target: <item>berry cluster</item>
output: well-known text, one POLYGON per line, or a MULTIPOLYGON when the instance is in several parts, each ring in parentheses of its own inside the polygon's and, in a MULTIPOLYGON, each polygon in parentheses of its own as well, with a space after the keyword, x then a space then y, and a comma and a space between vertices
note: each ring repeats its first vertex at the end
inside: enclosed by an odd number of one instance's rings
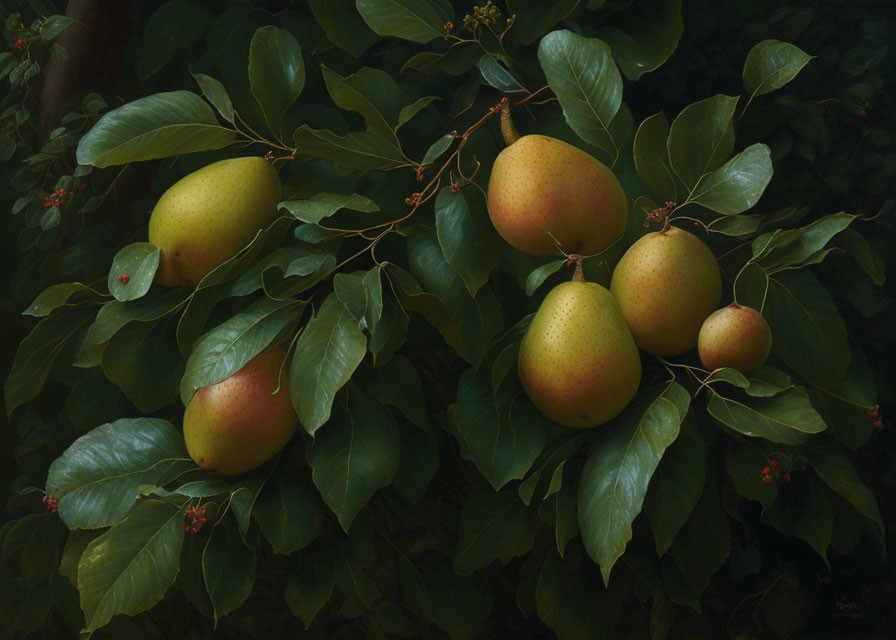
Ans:
POLYGON ((117 276, 118 281, 122 283, 123 285, 127 285, 129 283, 130 279, 129 275, 126 274, 126 273, 122 273, 117 276))
POLYGON ((186 531, 194 534, 198 533, 207 521, 205 516, 206 510, 206 506, 196 506, 188 509, 185 516, 188 521, 188 523, 185 528, 186 531))
POLYGON ((869 416, 872 420, 873 428, 879 432, 883 430, 883 424, 880 412, 880 407, 876 404, 874 408, 868 410, 867 412, 869 416))
POLYGON ((44 202, 44 206, 47 207, 53 206, 60 207, 70 195, 69 191, 63 188, 57 188, 51 196, 47 197, 44 202))
POLYGON ((21 50, 24 46, 24 41, 22 38, 18 38, 15 42, 13 46, 14 50, 21 50))
POLYGON ((58 506, 58 499, 51 495, 45 495, 42 502, 46 505, 47 511, 53 513, 57 512, 58 506))
POLYGON ((772 484, 776 479, 780 479, 783 483, 788 483, 792 480, 790 474, 786 471, 782 473, 780 466, 780 462, 774 458, 770 458, 768 466, 764 467, 761 471, 760 479, 763 484, 772 484))
POLYGON ((416 192, 405 198, 405 203, 411 206, 415 206, 419 204, 422 193, 416 192))
POLYGON ((664 221, 673 211, 677 207, 677 203, 668 200, 663 207, 659 207, 647 213, 643 226, 648 228, 651 223, 656 222, 664 221))

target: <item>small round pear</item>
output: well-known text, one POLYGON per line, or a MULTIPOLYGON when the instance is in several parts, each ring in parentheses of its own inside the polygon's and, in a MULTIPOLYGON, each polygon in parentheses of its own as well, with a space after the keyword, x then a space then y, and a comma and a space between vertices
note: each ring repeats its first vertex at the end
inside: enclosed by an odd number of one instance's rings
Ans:
POLYGON ((650 354, 663 357, 679 355, 695 347, 702 322, 719 306, 721 298, 721 276, 717 261, 711 250, 696 236, 677 227, 670 226, 664 230, 646 234, 635 242, 623 255, 613 271, 610 288, 615 297, 638 346, 650 354))
POLYGON ((286 354, 279 346, 271 346, 262 351, 237 372, 216 384, 200 388, 195 394, 186 408, 183 421, 184 436, 189 456, 206 472, 224 476, 241 474, 257 467, 277 454, 294 435, 299 422, 290 398, 288 381, 283 376, 276 394, 281 366, 286 354))
POLYGON ((536 406, 545 416, 562 425, 573 428, 590 428, 607 422, 626 407, 638 389, 641 377, 641 365, 639 352, 611 293, 605 288, 595 283, 574 280, 556 286, 547 294, 535 315, 522 341, 519 354, 518 371, 523 388, 536 406))
POLYGON ((733 303, 714 312, 704 322, 698 335, 698 352, 701 362, 710 370, 726 367, 733 368, 744 374, 751 372, 764 364, 768 357, 771 348, 772 338, 770 327, 761 313, 753 308, 733 303))
POLYGON ((551 236, 555 238, 566 253, 593 254, 603 251, 619 238, 625 230, 628 212, 626 196, 619 182, 611 170, 589 154, 563 141, 543 135, 525 135, 501 151, 494 162, 487 191, 488 210, 492 222, 501 237, 518 250, 535 255, 560 254, 551 236))
POLYGON ((149 223, 149 242, 162 250, 155 280, 164 286, 194 286, 211 270, 234 255, 251 241, 259 230, 265 227, 276 218, 282 188, 279 177, 272 165, 260 157, 240 157, 216 162, 187 175, 171 186, 161 197, 152 211, 149 223))

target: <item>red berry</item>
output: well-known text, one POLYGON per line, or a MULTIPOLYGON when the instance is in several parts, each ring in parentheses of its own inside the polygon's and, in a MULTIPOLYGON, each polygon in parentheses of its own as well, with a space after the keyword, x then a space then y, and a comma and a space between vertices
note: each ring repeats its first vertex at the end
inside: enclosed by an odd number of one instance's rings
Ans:
POLYGON ((768 466, 766 466, 761 472, 762 475, 765 475, 770 474, 771 470, 772 469, 768 466))
POLYGON ((23 48, 24 44, 24 40, 22 38, 18 38, 14 44, 14 49, 19 50, 23 48))
POLYGON ((761 477, 761 482, 764 484, 770 484, 773 482, 773 478, 770 474, 766 474, 761 477))
POLYGON ((777 468, 779 465, 780 464, 778 460, 776 459, 770 459, 769 462, 771 467, 777 468))
POLYGON ((119 275, 117 279, 124 285, 128 284, 130 279, 128 275, 123 273, 119 275))
POLYGON ((51 199, 47 198, 46 198, 44 202, 44 206, 46 207, 50 207, 52 204, 52 203, 51 199))

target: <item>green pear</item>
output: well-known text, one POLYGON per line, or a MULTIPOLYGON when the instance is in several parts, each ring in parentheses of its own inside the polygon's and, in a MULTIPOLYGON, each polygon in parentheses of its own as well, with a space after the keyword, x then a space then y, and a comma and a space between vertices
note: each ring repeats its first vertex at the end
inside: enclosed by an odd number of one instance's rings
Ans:
POLYGON ((615 268, 611 279, 610 290, 616 298, 636 343, 645 351, 656 356, 672 356, 681 354, 696 346, 700 327, 709 314, 718 307, 721 297, 721 275, 715 256, 701 240, 689 232, 670 225, 666 230, 646 234, 635 242, 623 255, 615 268))
POLYGON ((615 300, 607 289, 595 283, 574 280, 556 286, 546 296, 535 315, 521 343, 518 367, 519 375, 523 388, 541 412, 556 423, 574 428, 589 428, 605 423, 626 407, 639 387, 641 376, 641 366, 639 352, 615 300))
POLYGON ((527 135, 518 139, 500 152, 494 163, 488 184, 487 201, 490 218, 501 237, 514 247, 529 254, 542 255, 559 253, 552 237, 556 239, 566 253, 593 254, 604 250, 617 240, 625 230, 628 212, 625 193, 611 170, 589 154, 560 140, 542 135, 527 135))
POLYGON ((189 455, 206 472, 222 475, 234 475, 246 472, 260 465, 278 453, 294 435, 298 422, 290 397, 288 381, 278 377, 286 353, 280 348, 273 345, 262 351, 237 372, 222 381, 198 390, 186 408, 183 421, 184 437, 189 455))
POLYGON ((194 286, 211 270, 234 255, 251 241, 257 232, 276 218, 282 188, 278 175, 270 163, 259 157, 242 157, 215 162, 180 179, 162 195, 152 212, 149 223, 149 242, 162 250, 155 281, 165 286, 194 286))
POLYGON ((771 348, 772 338, 770 327, 761 313, 754 308, 733 304, 713 312, 703 323, 698 335, 698 352, 701 362, 710 370, 726 367, 735 369, 745 374, 763 365, 767 359, 771 348))

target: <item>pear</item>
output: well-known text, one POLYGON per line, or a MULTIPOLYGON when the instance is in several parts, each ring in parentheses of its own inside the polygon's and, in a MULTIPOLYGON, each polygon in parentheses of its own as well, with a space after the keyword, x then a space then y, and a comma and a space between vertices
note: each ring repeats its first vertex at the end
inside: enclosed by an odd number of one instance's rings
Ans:
POLYGON ((257 232, 276 218, 281 186, 278 174, 268 162, 259 157, 242 157, 215 162, 180 179, 163 194, 152 211, 149 223, 149 242, 162 250, 155 281, 165 286, 194 286, 211 270, 234 255, 251 241, 257 232))
POLYGON ((595 283, 574 280, 556 286, 546 296, 535 315, 522 341, 519 354, 518 372, 523 388, 539 410, 553 421, 571 428, 589 428, 605 423, 625 408, 639 387, 641 376, 641 365, 638 350, 615 300, 607 289, 595 283))
POLYGON ((529 254, 542 255, 559 253, 551 236, 555 238, 566 253, 591 254, 601 252, 617 240, 625 230, 628 212, 625 193, 611 170, 589 154, 558 139, 541 135, 528 135, 521 137, 501 151, 494 162, 487 189, 487 201, 490 218, 499 235, 513 247, 529 254))
POLYGON ((235 475, 251 470, 276 455, 289 441, 296 431, 298 419, 292 405, 286 378, 279 379, 281 365, 286 354, 279 346, 271 346, 257 355, 240 370, 222 381, 198 390, 186 408, 183 421, 184 437, 189 455, 206 472, 222 475, 235 475), (278 386, 279 381, 279 393, 273 393, 278 386))
POLYGON ((693 234, 673 226, 662 231, 648 233, 635 242, 625 253, 616 266, 611 279, 610 288, 615 297, 638 346, 649 353, 658 356, 672 356, 681 354, 696 346, 701 325, 710 313, 718 307, 721 299, 721 276, 717 261, 709 248, 693 234))
POLYGON ((735 369, 745 374, 763 365, 767 359, 771 348, 772 338, 770 327, 761 313, 754 308, 733 304, 713 312, 703 323, 698 335, 698 352, 701 362, 710 370, 726 367, 735 369))

